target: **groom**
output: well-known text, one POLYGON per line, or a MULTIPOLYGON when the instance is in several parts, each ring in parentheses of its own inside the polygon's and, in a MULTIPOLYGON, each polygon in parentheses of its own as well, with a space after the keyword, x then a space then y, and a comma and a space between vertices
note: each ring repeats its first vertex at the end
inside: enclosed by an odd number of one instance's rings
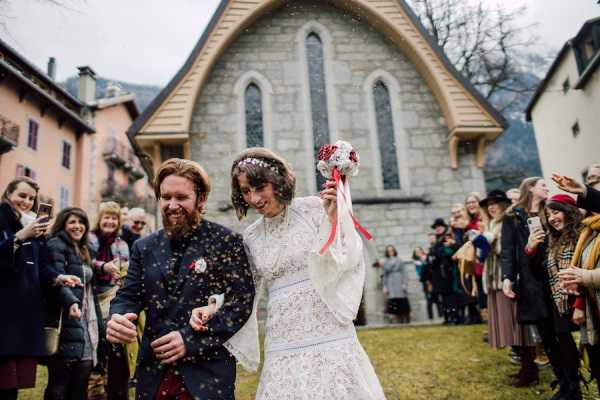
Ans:
POLYGON ((109 321, 107 325, 107 339, 113 343, 129 343, 136 340, 136 328, 134 324, 140 311, 146 311, 146 322, 138 360, 136 394, 137 399, 161 400, 174 399, 180 400, 195 399, 209 400, 234 399, 234 387, 236 372, 236 361, 222 345, 245 324, 251 313, 254 296, 254 284, 241 237, 225 228, 202 218, 204 208, 210 189, 210 180, 201 166, 193 161, 178 159, 170 159, 163 163, 157 172, 154 187, 161 211, 164 228, 136 242, 133 247, 126 281, 111 303, 109 321), (206 305, 210 295, 224 293, 225 303, 206 325, 208 329, 202 332, 193 331, 188 322, 193 308, 206 305))

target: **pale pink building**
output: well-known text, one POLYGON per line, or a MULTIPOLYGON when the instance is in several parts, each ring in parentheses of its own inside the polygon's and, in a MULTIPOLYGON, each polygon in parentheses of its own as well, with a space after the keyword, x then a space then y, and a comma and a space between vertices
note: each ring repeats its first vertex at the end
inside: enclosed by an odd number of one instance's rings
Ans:
POLYGON ((79 67, 79 92, 76 99, 53 80, 54 60, 49 61, 47 74, 39 70, 6 44, 0 41, 0 190, 4 190, 9 181, 20 175, 30 176, 40 184, 42 197, 53 202, 57 210, 73 205, 83 207, 94 221, 98 204, 103 200, 113 199, 130 207, 144 207, 152 214, 155 207, 147 177, 135 151, 125 132, 139 113, 132 94, 122 93, 117 85, 110 85, 105 98, 96 98, 96 79, 94 71, 88 67, 79 67))
POLYGON ((20 175, 26 175, 39 182, 42 196, 52 200, 57 208, 62 208, 68 205, 82 205, 82 197, 79 189, 86 178, 81 174, 84 156, 82 145, 82 138, 94 134, 95 130, 90 122, 81 117, 83 106, 81 102, 55 83, 52 78, 39 70, 5 43, 0 40, 0 190, 4 190, 9 181, 20 175))

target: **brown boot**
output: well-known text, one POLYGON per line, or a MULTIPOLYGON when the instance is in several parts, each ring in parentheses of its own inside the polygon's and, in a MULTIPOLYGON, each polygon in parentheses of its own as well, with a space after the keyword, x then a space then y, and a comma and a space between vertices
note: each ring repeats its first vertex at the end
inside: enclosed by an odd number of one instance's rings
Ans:
POLYGON ((521 356, 521 368, 517 376, 515 382, 511 385, 514 387, 527 387, 537 385, 539 382, 539 371, 537 366, 534 361, 535 359, 535 347, 522 347, 521 356))

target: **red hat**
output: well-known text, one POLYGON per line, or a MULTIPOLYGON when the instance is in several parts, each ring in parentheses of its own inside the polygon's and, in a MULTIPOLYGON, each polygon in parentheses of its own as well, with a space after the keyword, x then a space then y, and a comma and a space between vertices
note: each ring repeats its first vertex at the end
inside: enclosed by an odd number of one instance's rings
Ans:
POLYGON ((549 202, 554 202, 566 204, 575 207, 577 206, 576 200, 572 197, 568 195, 564 194, 558 194, 550 197, 549 202))

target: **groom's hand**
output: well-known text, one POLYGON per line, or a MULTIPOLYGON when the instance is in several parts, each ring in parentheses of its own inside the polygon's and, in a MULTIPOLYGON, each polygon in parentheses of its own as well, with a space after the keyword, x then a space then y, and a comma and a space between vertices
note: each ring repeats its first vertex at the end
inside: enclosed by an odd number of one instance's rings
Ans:
POLYGON ((157 339, 150 344, 157 358, 161 360, 161 364, 170 364, 185 356, 187 352, 181 333, 178 331, 174 331, 157 339))
POLYGON ((124 315, 118 314, 113 314, 107 324, 107 340, 112 343, 126 344, 131 343, 137 340, 137 333, 136 326, 132 323, 137 319, 137 315, 132 313, 128 313, 124 315))

